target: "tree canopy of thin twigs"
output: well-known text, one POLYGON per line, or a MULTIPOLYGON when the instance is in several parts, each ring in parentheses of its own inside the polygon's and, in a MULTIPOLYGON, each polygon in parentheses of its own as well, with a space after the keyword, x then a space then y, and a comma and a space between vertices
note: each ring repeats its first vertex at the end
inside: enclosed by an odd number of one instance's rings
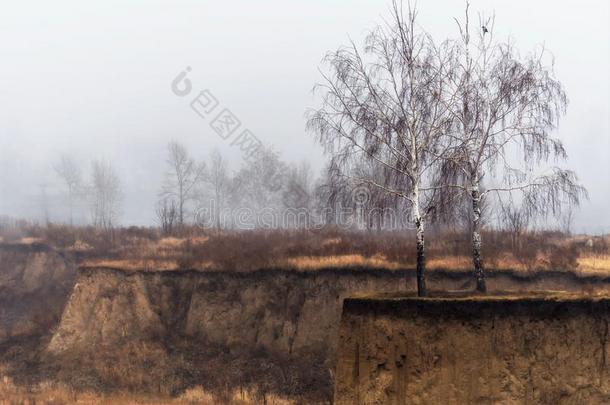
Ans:
POLYGON ((440 135, 448 131, 452 120, 445 105, 441 101, 444 97, 446 74, 444 55, 436 47, 431 37, 416 25, 416 10, 410 7, 404 12, 401 4, 394 2, 391 11, 391 20, 371 31, 362 51, 353 43, 327 55, 325 60, 330 72, 322 73, 324 81, 314 89, 322 94, 322 107, 310 112, 307 124, 332 157, 331 167, 336 168, 339 175, 347 177, 352 184, 365 184, 382 190, 386 193, 406 200, 410 204, 412 225, 417 231, 417 256, 418 292, 425 296, 424 223, 443 184, 437 177, 439 173, 440 135), (358 177, 349 167, 362 160, 368 160, 377 164, 381 170, 376 177, 358 177))
POLYGON ((74 225, 74 202, 75 198, 81 190, 80 190, 83 184, 81 168, 74 159, 74 158, 67 154, 62 154, 58 162, 53 167, 57 174, 65 184, 68 196, 69 212, 69 221, 70 225, 74 225))
POLYGON ((444 100, 454 119, 452 131, 446 134, 446 143, 450 146, 443 157, 446 173, 453 173, 455 183, 451 185, 469 194, 471 198, 472 243, 473 261, 478 290, 485 291, 485 277, 481 254, 481 202, 488 194, 520 192, 523 208, 527 215, 540 215, 557 214, 565 205, 578 205, 582 198, 587 196, 586 190, 579 184, 575 172, 554 166, 545 168, 547 161, 563 161, 567 156, 562 142, 552 135, 566 109, 568 101, 564 88, 554 75, 552 65, 544 64, 550 55, 544 49, 522 57, 510 42, 497 41, 494 36, 494 19, 479 19, 479 25, 471 26, 468 4, 464 21, 457 21, 460 39, 446 43, 447 52, 454 56, 447 65, 451 98, 444 100))

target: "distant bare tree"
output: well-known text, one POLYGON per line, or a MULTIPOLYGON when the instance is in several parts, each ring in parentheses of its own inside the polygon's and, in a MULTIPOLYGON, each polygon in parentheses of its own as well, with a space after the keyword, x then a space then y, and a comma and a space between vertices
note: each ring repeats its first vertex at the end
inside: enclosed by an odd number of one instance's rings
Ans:
MULTIPOLYGON (((403 204, 405 200, 378 187, 369 187, 364 198, 359 198, 356 193, 357 189, 351 190, 351 194, 348 201, 357 208, 364 209, 364 219, 368 230, 376 229, 379 230, 384 226, 388 226, 392 228, 401 228, 402 226, 397 215, 400 212, 406 212, 403 204)), ((355 174, 351 177, 370 179, 377 184, 387 184, 393 173, 386 167, 378 163, 374 160, 364 160, 357 163, 351 171, 355 174)))
POLYGON ((93 219, 94 226, 110 232, 116 224, 121 214, 121 207, 123 195, 121 188, 121 183, 117 173, 109 161, 96 160, 92 164, 92 170, 90 190, 92 219, 93 219))
POLYGON ((561 230, 565 235, 569 236, 572 234, 572 230, 574 221, 574 210, 570 207, 562 213, 559 219, 561 230))
POLYGON ((163 199, 157 203, 156 213, 157 219, 161 226, 162 230, 165 235, 172 235, 177 221, 178 216, 178 212, 177 205, 174 199, 163 199))
POLYGON ((283 225, 298 227, 303 226, 308 227, 311 221, 310 212, 311 208, 313 191, 313 175, 311 167, 308 162, 303 161, 299 164, 293 164, 289 165, 284 181, 284 186, 282 192, 282 202, 283 208, 294 211, 294 215, 287 215, 284 219, 293 221, 295 223, 286 223, 283 225))
POLYGON ((167 163, 169 168, 162 189, 161 195, 162 199, 175 199, 178 211, 178 225, 183 226, 185 222, 184 218, 188 203, 196 199, 206 174, 206 168, 204 163, 198 164, 190 157, 185 147, 177 142, 173 141, 168 144, 168 154, 167 163))
POLYGON ((325 224, 336 225, 338 218, 338 210, 344 199, 345 184, 347 183, 346 178, 337 173, 331 161, 327 164, 322 173, 322 177, 316 182, 314 195, 316 210, 325 224))
POLYGON ((516 205, 512 200, 505 203, 500 201, 501 215, 501 219, 503 226, 511 235, 511 246, 513 250, 521 246, 520 238, 526 230, 530 221, 530 216, 528 211, 516 205))
POLYGON ((40 206, 42 219, 46 225, 50 224, 51 220, 49 209, 49 200, 48 196, 47 191, 48 184, 42 182, 39 186, 39 191, 40 193, 38 198, 40 206))
POLYGON ((392 10, 391 22, 375 29, 368 35, 363 53, 353 44, 328 54, 325 60, 330 68, 330 74, 324 74, 324 82, 315 88, 323 94, 322 107, 310 113, 307 127, 317 134, 318 138, 332 158, 332 166, 340 169, 343 176, 349 177, 352 184, 370 185, 410 203, 412 225, 416 228, 418 294, 426 295, 424 241, 424 224, 427 214, 433 205, 434 196, 443 189, 435 173, 437 155, 441 153, 439 139, 446 132, 452 120, 440 101, 444 96, 446 75, 444 54, 437 49, 431 37, 416 26, 416 11, 410 7, 404 15, 401 5, 395 1, 392 10), (371 178, 352 177, 347 168, 360 160, 370 160, 388 169, 383 184, 371 178))
MULTIPOLYGON (((262 148, 257 154, 246 160, 235 176, 232 186, 233 203, 241 204, 241 208, 246 208, 254 215, 260 215, 264 210, 275 209, 281 209, 283 205, 282 197, 285 186, 288 167, 279 157, 278 153, 269 148, 262 148)), ((240 226, 244 225, 249 226, 244 219, 240 226)))
POLYGON ((228 173, 228 166, 227 162, 223 157, 218 150, 213 150, 210 156, 210 167, 208 173, 205 179, 211 189, 212 199, 214 203, 213 211, 214 219, 214 223, 217 229, 221 229, 221 224, 220 215, 226 204, 229 196, 231 179, 228 173))
MULTIPOLYGON (((461 231, 465 232, 470 236, 473 230, 472 215, 472 204, 470 195, 466 193, 462 193, 451 201, 451 205, 444 210, 442 220, 447 223, 458 227, 461 231)), ((481 199, 479 208, 481 213, 479 226, 482 229, 490 222, 493 211, 495 201, 488 199, 481 199)))
POLYGON ((68 196, 70 225, 73 225, 73 207, 75 198, 82 184, 82 173, 80 167, 72 157, 63 153, 59 159, 59 160, 53 167, 58 176, 59 176, 65 185, 68 196))
POLYGON ((336 168, 331 162, 326 167, 323 173, 323 177, 317 182, 314 193, 317 209, 326 223, 333 224, 340 222, 343 226, 348 225, 348 221, 352 221, 356 227, 368 230, 388 228, 396 229, 402 225, 398 219, 398 211, 404 211, 400 205, 404 199, 391 193, 387 193, 384 189, 366 184, 362 185, 349 179, 367 179, 378 184, 387 184, 389 169, 373 160, 361 160, 348 167, 336 168))
POLYGON ((456 55, 451 65, 450 98, 445 101, 457 124, 448 137, 452 152, 443 156, 458 180, 454 186, 471 195, 472 251, 476 282, 478 291, 486 291, 484 267, 481 256, 481 202, 488 193, 521 192, 524 210, 543 215, 559 212, 563 203, 578 205, 581 198, 586 196, 586 190, 578 184, 575 172, 554 167, 543 174, 536 175, 534 169, 551 158, 563 159, 567 156, 561 141, 550 135, 566 108, 567 98, 561 83, 555 79, 552 69, 544 64, 545 50, 522 59, 510 43, 502 43, 494 40, 493 19, 482 21, 472 30, 467 5, 465 22, 458 22, 460 39, 454 43, 452 55, 456 55), (481 186, 488 173, 488 180, 496 180, 500 185, 490 185, 483 191, 481 186), (494 172, 500 172, 502 176, 494 176, 494 172))

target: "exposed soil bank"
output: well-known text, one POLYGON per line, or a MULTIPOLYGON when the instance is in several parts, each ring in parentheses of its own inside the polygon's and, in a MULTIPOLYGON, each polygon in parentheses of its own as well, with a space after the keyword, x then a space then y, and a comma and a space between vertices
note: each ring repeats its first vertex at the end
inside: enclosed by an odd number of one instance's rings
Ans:
POLYGON ((388 296, 352 298, 344 300, 339 341, 335 394, 335 404, 535 404, 610 404, 609 339, 610 299, 563 295, 548 296, 537 294, 518 297, 504 296, 426 298, 388 296))
MULTIPOLYGON (((309 403, 331 401, 342 303, 343 298, 357 294, 393 291, 412 291, 416 286, 414 270, 333 269, 306 271, 287 269, 262 270, 249 272, 133 271, 105 268, 83 269, 77 272, 70 257, 41 245, 0 245, 0 360, 12 362, 16 381, 36 380, 36 373, 44 378, 56 378, 72 386, 106 391, 120 389, 173 394, 196 384, 215 389, 220 387, 260 389, 265 392, 276 392, 309 403)), ((490 289, 514 290, 543 289, 596 292, 610 292, 610 278, 578 276, 572 273, 548 272, 530 275, 504 272, 489 274, 488 285, 490 289)), ((474 287, 471 274, 466 272, 436 271, 428 273, 430 289, 446 290, 469 289, 474 287)))
MULTIPOLYGON (((263 270, 251 272, 206 272, 184 271, 135 272, 104 268, 80 270, 60 324, 48 347, 48 352, 58 360, 64 370, 93 369, 98 363, 83 364, 81 359, 108 355, 108 362, 116 369, 96 371, 94 386, 108 387, 123 386, 134 389, 158 389, 165 392, 175 392, 194 384, 266 387, 267 390, 310 400, 331 400, 342 301, 346 297, 362 293, 414 290, 415 272, 356 269, 337 269, 302 272, 291 270, 263 270), (165 374, 154 376, 145 374, 131 385, 128 380, 143 363, 145 369, 165 370, 165 374), (143 359, 143 353, 150 353, 155 359, 143 359), (157 387, 159 379, 168 386, 157 387)), ((527 278, 520 274, 505 273, 489 276, 489 288, 521 290, 545 288, 578 291, 608 291, 608 280, 578 277, 569 273, 554 272, 527 278)), ((452 290, 473 287, 470 273, 438 272, 430 273, 430 286, 435 289, 452 290)))
POLYGON ((405 291, 407 284, 403 273, 358 271, 324 271, 304 273, 289 271, 272 270, 243 273, 178 271, 170 272, 127 272, 111 269, 84 269, 80 272, 59 326, 49 346, 49 351, 57 353, 67 350, 88 349, 98 346, 114 345, 122 341, 134 339, 168 340, 175 336, 186 336, 205 342, 225 345, 229 348, 253 350, 260 348, 286 353, 293 353, 313 347, 326 350, 329 344, 329 337, 337 328, 340 315, 340 303, 346 295, 375 291, 405 291))
POLYGON ((71 261, 61 254, 43 245, 16 245, 0 244, 0 344, 10 340, 48 333, 59 321, 65 304, 72 289, 76 273, 76 267, 71 261))
MULTIPOLYGON (((175 335, 186 336, 235 349, 243 348, 249 350, 263 348, 288 354, 315 347, 320 350, 334 352, 343 298, 362 293, 413 291, 415 286, 415 272, 356 269, 339 269, 302 272, 289 270, 262 270, 251 272, 141 271, 127 271, 105 268, 80 270, 60 324, 49 346, 50 351, 57 353, 67 350, 88 349, 101 345, 113 345, 129 339, 168 339, 175 335)), ((530 277, 509 273, 490 275, 488 283, 491 291, 503 290, 522 291, 545 289, 551 290, 601 292, 610 291, 610 279, 581 278, 571 273, 551 272, 530 277)), ((473 287, 472 276, 466 273, 436 271, 429 276, 431 288, 439 290, 456 290, 473 287)))

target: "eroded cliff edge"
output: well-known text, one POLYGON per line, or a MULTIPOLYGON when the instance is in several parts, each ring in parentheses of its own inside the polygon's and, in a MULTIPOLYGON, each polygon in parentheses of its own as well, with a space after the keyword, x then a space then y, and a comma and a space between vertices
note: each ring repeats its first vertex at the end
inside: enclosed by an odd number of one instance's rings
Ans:
MULTIPOLYGON (((247 272, 149 271, 129 271, 107 268, 87 268, 80 270, 58 327, 49 346, 50 352, 58 353, 68 350, 88 350, 97 346, 113 345, 129 339, 145 339, 168 340, 177 335, 226 346, 236 350, 242 348, 250 350, 261 348, 289 354, 315 347, 321 350, 334 352, 343 298, 363 293, 414 291, 414 271, 395 271, 356 269, 335 269, 304 271, 270 269, 247 272)), ((552 272, 535 275, 496 274, 489 277, 490 290, 528 291, 545 289, 577 292, 582 291, 597 293, 610 291, 610 279, 589 277, 581 278, 570 273, 552 272)), ((472 282, 470 274, 454 272, 438 272, 429 275, 430 285, 437 290, 456 290, 469 287, 472 282)))
POLYGON ((77 271, 74 262, 63 254, 41 244, 22 245, 0 244, 0 344, 14 340, 41 336, 49 333, 59 322, 62 312, 71 292, 77 271))
MULTIPOLYGON (((122 388, 173 393, 190 386, 203 384, 214 389, 224 386, 254 388, 311 401, 329 401, 332 395, 342 301, 346 297, 363 293, 412 290, 415 285, 414 272, 361 269, 336 269, 305 271, 269 269, 249 272, 129 271, 106 268, 81 269, 62 318, 48 346, 51 362, 60 365, 59 376, 72 384, 76 381, 87 387, 105 389, 122 388)), ((582 278, 570 273, 550 272, 542 275, 527 276, 509 273, 489 276, 490 289, 528 290, 541 288, 578 291, 608 291, 607 279, 582 278)), ((468 273, 436 272, 430 274, 430 284, 434 289, 451 290, 469 288, 472 279, 468 273)))
POLYGON ((189 337, 204 342, 222 344, 237 350, 243 348, 250 350, 261 348, 287 353, 298 352, 313 347, 328 349, 332 332, 337 330, 342 299, 349 294, 370 291, 394 291, 407 289, 405 275, 401 272, 323 271, 306 273, 277 270, 267 270, 245 273, 175 271, 169 272, 128 272, 112 269, 82 269, 77 279, 60 324, 49 345, 49 351, 57 353, 67 350, 88 350, 96 346, 114 345, 129 339, 171 340, 174 336, 189 337))
POLYGON ((419 298, 394 296, 361 297, 345 300, 340 332, 335 397, 335 404, 438 404, 445 403, 468 404, 479 403, 528 404, 610 404, 609 345, 608 324, 610 317, 610 299, 559 294, 525 295, 492 297, 419 298))
MULTIPOLYGON (((142 271, 87 267, 77 272, 71 256, 40 245, 22 246, 0 246, 0 297, 3 301, 0 316, 0 357, 12 363, 12 374, 27 385, 40 379, 57 379, 77 389, 116 390, 174 394, 197 384, 214 390, 247 388, 277 393, 309 403, 330 401, 332 397, 342 299, 360 293, 412 290, 415 286, 414 271, 357 268, 302 271, 291 269, 267 269, 246 272, 142 271)), ((530 274, 498 272, 489 274, 489 289, 514 290, 543 289, 596 292, 610 292, 608 277, 583 277, 573 273, 553 272, 530 274)), ((451 290, 472 288, 472 276, 467 272, 435 271, 428 274, 431 289, 451 290)))
MULTIPOLYGON (((234 387, 245 386, 268 387, 269 391, 286 390, 285 394, 323 400, 331 397, 336 343, 342 300, 345 296, 360 292, 406 290, 410 277, 404 272, 393 272, 357 270, 303 272, 279 270, 266 270, 244 273, 178 271, 166 272, 125 272, 120 269, 81 269, 61 321, 48 346, 48 353, 69 372, 77 360, 79 367, 87 356, 107 355, 116 361, 115 368, 121 368, 123 360, 135 368, 148 361, 148 367, 161 374, 156 377, 170 385, 158 389, 173 392, 192 384, 217 383, 211 380, 225 379, 234 387), (141 362, 136 353, 148 351, 154 357, 141 362), (170 375, 177 376, 180 381, 167 380, 170 375)), ((98 370, 92 383, 102 385, 108 382, 109 370, 98 370)), ((119 383, 134 389, 151 388, 132 384, 126 374, 119 383)))

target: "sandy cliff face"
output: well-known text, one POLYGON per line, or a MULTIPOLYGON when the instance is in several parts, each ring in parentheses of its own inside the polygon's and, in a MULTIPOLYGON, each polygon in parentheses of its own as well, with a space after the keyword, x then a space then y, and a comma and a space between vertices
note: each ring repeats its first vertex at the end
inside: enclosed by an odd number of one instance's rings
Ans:
POLYGON ((467 300, 355 299, 345 301, 340 334, 335 396, 335 404, 605 404, 610 403, 609 343, 608 324, 610 317, 610 301, 606 299, 551 300, 547 299, 517 300, 467 300))
MULTIPOLYGON (((334 352, 343 298, 361 293, 413 291, 415 285, 413 271, 358 270, 337 269, 302 272, 291 270, 263 270, 251 272, 127 271, 104 268, 82 269, 77 278, 59 326, 49 346, 51 352, 58 353, 68 350, 88 350, 96 346, 111 346, 131 339, 169 341, 176 337, 225 346, 232 350, 253 350, 259 348, 289 354, 310 349, 334 352)), ((509 274, 491 275, 488 280, 490 290, 509 290, 520 291, 548 289, 553 290, 600 292, 610 291, 610 279, 580 278, 570 273, 550 273, 531 277, 509 274)), ((454 290, 472 287, 472 278, 468 273, 436 272, 429 275, 431 288, 442 290, 454 290)))
POLYGON ((332 394, 332 371, 335 361, 336 340, 343 298, 354 293, 369 291, 405 290, 408 278, 403 272, 355 271, 322 271, 303 273, 292 271, 270 270, 246 273, 148 272, 126 272, 109 269, 91 269, 80 272, 58 328, 48 346, 48 352, 54 363, 60 365, 66 380, 78 378, 71 370, 86 370, 77 374, 91 373, 89 386, 114 388, 119 387, 149 390, 176 392, 191 385, 229 386, 236 388, 246 386, 305 399, 309 403, 329 400, 332 394), (106 360, 112 364, 99 366, 106 360), (137 375, 137 381, 131 381, 137 375))
POLYGON ((340 315, 340 305, 344 297, 358 292, 406 289, 405 275, 400 272, 343 271, 299 273, 291 271, 272 270, 246 273, 149 272, 129 273, 108 269, 83 270, 77 280, 59 327, 49 345, 49 350, 54 353, 70 350, 88 350, 97 346, 112 346, 131 339, 170 341, 176 337, 188 338, 204 344, 222 345, 236 351, 261 349, 288 354, 306 350, 333 351, 340 315))
POLYGON ((189 277, 164 277, 153 275, 141 277, 135 276, 126 276, 123 272, 111 271, 85 271, 80 274, 75 283, 62 317, 61 322, 50 343, 49 348, 52 352, 94 350, 96 346, 114 346, 133 339, 142 340, 163 340, 173 333, 180 333, 180 322, 184 317, 184 311, 191 297, 192 281, 189 277))
MULTIPOLYGON (((245 273, 176 271, 168 272, 131 272, 101 268, 80 271, 58 327, 46 351, 66 374, 64 379, 70 381, 90 373, 91 381, 84 385, 109 389, 125 387, 132 389, 173 392, 202 383, 214 386, 254 387, 303 399, 307 402, 331 400, 343 298, 363 293, 412 290, 415 286, 414 273, 409 271, 357 270, 325 270, 302 272, 291 270, 263 270, 245 273)), ((598 291, 608 290, 607 280, 579 278, 568 273, 550 273, 533 279, 507 274, 490 277, 489 288, 523 290, 541 288, 598 291)), ((447 333, 461 333, 464 339, 453 343, 485 348, 477 333, 490 337, 489 325, 476 323, 469 329, 459 330, 460 320, 450 320, 456 324, 447 330, 439 325, 431 329, 431 343, 445 345, 432 338, 447 333)), ((471 275, 450 272, 431 275, 429 284, 437 289, 454 290, 470 286, 471 275)), ((540 329, 531 329, 527 337, 510 335, 509 330, 526 328, 536 324, 527 317, 508 325, 498 338, 501 345, 510 343, 512 339, 531 339, 540 329)), ((373 367, 387 378, 395 372, 395 359, 385 359, 373 367)), ((447 354, 429 353, 425 361, 433 363, 459 357, 462 353, 447 350, 447 354)), ((519 380, 528 369, 515 369, 513 378, 519 380)), ((471 373, 472 369, 447 369, 447 373, 471 373)), ((421 374, 426 384, 431 384, 436 375, 421 374)), ((383 322, 370 330, 388 331, 383 322)), ((382 339, 398 339, 389 332, 382 339)), ((576 328, 562 332, 576 333, 576 328)), ((502 356, 512 356, 507 350, 502 356)))
POLYGON ((57 252, 42 245, 0 245, 0 343, 15 338, 20 338, 48 333, 58 322, 67 299, 70 294, 76 273, 76 267, 69 259, 57 252))

